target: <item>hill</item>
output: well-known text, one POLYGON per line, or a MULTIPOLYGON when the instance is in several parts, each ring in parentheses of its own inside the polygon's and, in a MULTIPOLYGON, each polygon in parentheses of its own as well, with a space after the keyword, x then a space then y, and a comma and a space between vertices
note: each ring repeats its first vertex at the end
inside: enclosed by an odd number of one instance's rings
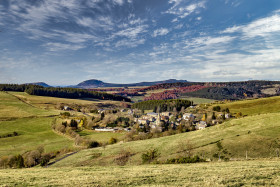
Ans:
POLYGON ((87 80, 82 82, 75 86, 75 87, 80 88, 88 89, 92 88, 107 87, 129 87, 146 86, 150 86, 158 84, 169 83, 184 82, 188 82, 185 80, 180 80, 172 79, 161 81, 148 82, 144 82, 128 84, 122 84, 110 83, 106 83, 102 81, 94 79, 90 79, 92 80, 87 80))
POLYGON ((224 104, 217 104, 213 106, 217 106, 217 105, 221 107, 221 110, 228 108, 231 112, 232 113, 236 113, 240 112, 243 114, 241 115, 250 116, 262 114, 271 113, 279 113, 280 111, 280 96, 274 96, 276 97, 272 97, 257 99, 253 99, 243 100, 239 101, 227 102, 224 104))
POLYGON ((129 151, 132 155, 129 160, 128 165, 137 165, 142 164, 141 155, 150 149, 157 149, 160 154, 158 160, 163 162, 171 158, 175 158, 182 155, 182 146, 189 146, 190 143, 193 147, 193 154, 206 158, 217 159, 217 154, 221 153, 224 158, 233 159, 246 159, 246 151, 248 158, 258 158, 277 157, 277 151, 280 145, 279 133, 278 129, 280 128, 280 113, 271 113, 231 120, 219 125, 207 128, 204 130, 196 131, 164 137, 146 140, 115 144, 107 147, 88 150, 84 150, 54 165, 55 167, 74 166, 116 165, 115 160, 119 154, 125 151, 129 151), (100 155, 94 158, 93 155, 100 155), (219 145, 216 143, 220 142, 219 145))
POLYGON ((25 84, 36 85, 46 87, 52 87, 44 82, 36 82, 34 83, 27 83, 25 84))
POLYGON ((51 130, 51 124, 55 117, 60 112, 52 110, 45 110, 28 103, 21 100, 15 96, 9 93, 4 92, 0 92, 0 128, 1 126, 0 136, 16 133, 18 134, 13 137, 0 138, 0 157, 4 155, 8 155, 21 154, 28 150, 36 149, 39 145, 43 145, 47 151, 56 151, 67 147, 69 148, 73 146, 73 142, 65 137, 58 135, 51 130))

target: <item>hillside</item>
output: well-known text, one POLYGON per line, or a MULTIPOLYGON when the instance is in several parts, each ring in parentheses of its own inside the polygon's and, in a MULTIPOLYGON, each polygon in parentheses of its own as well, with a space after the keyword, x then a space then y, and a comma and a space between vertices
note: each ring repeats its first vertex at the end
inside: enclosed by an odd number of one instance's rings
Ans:
POLYGON ((280 145, 279 133, 280 123, 280 113, 272 113, 231 120, 223 124, 208 128, 204 130, 190 132, 176 135, 153 139, 131 142, 115 144, 116 145, 107 146, 106 149, 100 148, 88 150, 84 150, 58 163, 54 166, 58 167, 71 166, 77 166, 110 165, 116 165, 114 160, 122 151, 130 151, 132 155, 128 163, 130 165, 137 165, 141 164, 141 155, 149 149, 156 148, 160 154, 159 161, 164 161, 167 159, 176 157, 181 155, 180 149, 180 144, 184 145, 189 141, 194 147, 193 153, 201 156, 205 158, 216 159, 212 156, 220 151, 217 146, 217 142, 220 141, 224 151, 228 153, 223 156, 233 159, 245 159, 246 150, 249 158, 259 158, 276 157, 276 152, 280 145), (93 155, 98 155, 102 155, 94 159, 93 155))
POLYGON ((46 87, 52 87, 44 82, 36 82, 34 83, 25 83, 27 84, 36 85, 46 87))
MULTIPOLYGON (((259 99, 254 99, 238 101, 228 102, 224 104, 217 104, 222 108, 220 109, 224 109, 229 108, 229 109, 231 112, 232 113, 236 113, 240 112, 244 115, 246 116, 246 115, 250 116, 255 115, 270 113, 279 113, 280 111, 280 96, 275 96, 277 97, 271 97, 259 99)), ((218 105, 213 105, 216 106, 218 105)))
POLYGON ((88 89, 92 88, 109 87, 129 87, 146 86, 150 86, 158 84, 169 83, 184 82, 188 82, 185 80, 181 80, 171 79, 162 81, 146 82, 135 83, 127 84, 108 83, 106 83, 102 81, 94 79, 90 79, 92 80, 87 80, 82 82, 75 86, 75 87, 80 88, 88 89))
POLYGON ((0 125, 1 129, 0 134, 1 136, 9 134, 17 133, 19 135, 12 137, 0 138, 0 157, 4 155, 12 155, 22 153, 28 150, 36 149, 39 145, 43 145, 46 151, 54 151, 59 150, 66 147, 70 148, 74 145, 72 141, 55 133, 51 129, 51 124, 55 117, 60 112, 53 110, 45 110, 23 101, 19 99, 13 95, 9 93, 4 92, 0 92, 0 125))

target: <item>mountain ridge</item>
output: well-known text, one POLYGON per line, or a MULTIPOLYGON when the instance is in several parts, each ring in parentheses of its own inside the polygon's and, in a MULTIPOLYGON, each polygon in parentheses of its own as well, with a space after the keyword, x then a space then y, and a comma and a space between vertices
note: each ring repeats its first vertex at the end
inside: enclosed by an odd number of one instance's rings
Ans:
POLYGON ((185 82, 189 82, 187 80, 183 80, 171 79, 161 81, 145 82, 133 83, 127 84, 111 83, 107 83, 100 80, 94 79, 89 79, 91 80, 87 80, 80 83, 75 86, 77 88, 83 88, 87 89, 91 88, 108 87, 127 87, 146 86, 150 86, 158 84, 169 83, 185 82))

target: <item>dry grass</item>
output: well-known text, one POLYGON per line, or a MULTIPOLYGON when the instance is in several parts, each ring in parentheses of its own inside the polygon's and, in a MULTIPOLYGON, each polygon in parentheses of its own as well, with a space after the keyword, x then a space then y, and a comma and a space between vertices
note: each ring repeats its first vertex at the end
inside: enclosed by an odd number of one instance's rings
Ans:
POLYGON ((80 186, 280 186, 280 164, 279 160, 258 160, 256 161, 219 162, 209 163, 174 165, 145 165, 129 167, 105 167, 61 168, 51 168, 45 169, 41 168, 23 169, 16 169, 0 170, 0 179, 2 186, 80 186))

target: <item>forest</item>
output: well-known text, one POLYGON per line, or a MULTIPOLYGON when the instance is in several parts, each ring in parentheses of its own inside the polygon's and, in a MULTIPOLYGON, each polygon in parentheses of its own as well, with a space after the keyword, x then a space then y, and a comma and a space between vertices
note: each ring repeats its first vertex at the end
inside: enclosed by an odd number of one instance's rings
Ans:
POLYGON ((44 96, 56 97, 63 98, 69 98, 73 99, 84 98, 88 98, 104 100, 109 100, 122 101, 131 102, 131 100, 127 98, 122 96, 114 95, 102 92, 90 91, 81 89, 73 88, 56 88, 52 87, 46 88, 41 86, 35 85, 25 84, 21 85, 13 84, 0 84, 0 91, 10 91, 25 92, 31 95, 44 96))

